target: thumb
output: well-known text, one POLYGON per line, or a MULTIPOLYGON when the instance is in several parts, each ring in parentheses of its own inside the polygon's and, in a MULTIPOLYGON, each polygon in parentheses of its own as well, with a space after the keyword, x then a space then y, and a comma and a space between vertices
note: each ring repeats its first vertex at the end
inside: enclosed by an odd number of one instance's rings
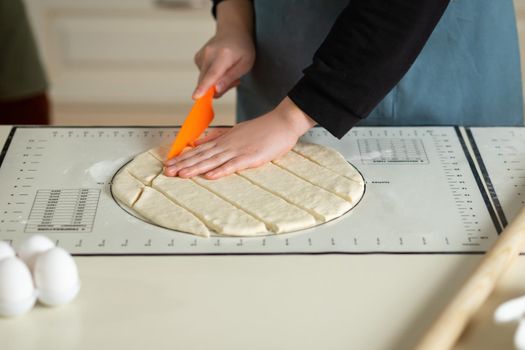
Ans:
POLYGON ((224 63, 218 61, 213 62, 208 68, 203 69, 200 76, 198 85, 194 92, 192 97, 195 99, 202 97, 223 75, 227 71, 228 65, 224 63))

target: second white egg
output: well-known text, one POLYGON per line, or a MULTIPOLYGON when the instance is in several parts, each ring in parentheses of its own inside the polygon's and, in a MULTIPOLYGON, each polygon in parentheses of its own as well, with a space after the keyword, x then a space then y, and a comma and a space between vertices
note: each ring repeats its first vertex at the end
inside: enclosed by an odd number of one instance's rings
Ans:
POLYGON ((44 252, 54 247, 54 243, 48 237, 41 235, 32 235, 21 244, 18 249, 18 256, 24 261, 31 271, 33 271, 35 262, 38 256, 44 252))
POLYGON ((38 293, 38 297, 39 301, 48 306, 56 306, 68 303, 76 297, 80 288, 80 283, 77 266, 70 254, 60 247, 56 247, 39 255, 35 263, 34 272, 34 278, 38 293))

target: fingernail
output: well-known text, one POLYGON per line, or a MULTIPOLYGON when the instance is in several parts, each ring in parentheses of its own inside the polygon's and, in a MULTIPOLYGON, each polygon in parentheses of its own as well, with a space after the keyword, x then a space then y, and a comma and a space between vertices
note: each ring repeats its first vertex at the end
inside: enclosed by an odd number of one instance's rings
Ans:
POLYGON ((198 99, 196 98, 200 98, 202 94, 202 90, 199 88, 198 88, 194 91, 193 96, 193 98, 198 99))
POLYGON ((222 92, 222 91, 224 87, 224 82, 220 81, 222 82, 218 82, 215 87, 216 92, 220 92, 218 93, 222 92))

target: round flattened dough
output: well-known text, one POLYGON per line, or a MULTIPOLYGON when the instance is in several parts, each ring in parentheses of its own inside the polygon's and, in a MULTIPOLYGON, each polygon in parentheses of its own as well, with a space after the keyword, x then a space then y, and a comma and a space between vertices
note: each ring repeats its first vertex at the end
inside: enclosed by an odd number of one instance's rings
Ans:
POLYGON ((254 236, 289 232, 312 227, 341 216, 350 210, 360 201, 364 191, 364 180, 358 171, 344 159, 340 153, 328 147, 309 143, 298 143, 294 149, 284 156, 258 168, 245 170, 219 180, 206 180, 200 177, 190 179, 172 178, 162 175, 162 160, 167 152, 167 148, 159 147, 148 151, 137 156, 116 175, 112 184, 112 191, 122 204, 156 224, 173 230, 190 233, 206 237, 209 231, 218 235, 235 236, 254 236), (168 204, 172 213, 178 213, 172 217, 163 214, 168 204), (134 193, 125 193, 128 189, 134 193))

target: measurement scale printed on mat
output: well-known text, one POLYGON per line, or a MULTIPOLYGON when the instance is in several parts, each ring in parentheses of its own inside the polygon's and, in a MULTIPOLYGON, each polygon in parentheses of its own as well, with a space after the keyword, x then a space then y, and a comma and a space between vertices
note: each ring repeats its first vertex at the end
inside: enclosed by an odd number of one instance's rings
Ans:
POLYGON ((178 131, 174 128, 152 127, 12 127, 2 147, 0 158, 0 238, 15 245, 32 233, 46 234, 59 245, 76 254, 96 255, 125 254, 271 254, 332 253, 472 253, 485 251, 525 199, 525 131, 520 128, 388 127, 355 128, 341 140, 337 140, 321 128, 315 128, 302 138, 306 141, 327 145, 341 152, 362 174, 366 182, 364 197, 354 210, 340 218, 314 228, 282 235, 247 238, 216 236, 202 238, 154 226, 131 215, 120 207, 112 196, 110 187, 113 175, 135 155, 160 144, 168 144, 178 131))

